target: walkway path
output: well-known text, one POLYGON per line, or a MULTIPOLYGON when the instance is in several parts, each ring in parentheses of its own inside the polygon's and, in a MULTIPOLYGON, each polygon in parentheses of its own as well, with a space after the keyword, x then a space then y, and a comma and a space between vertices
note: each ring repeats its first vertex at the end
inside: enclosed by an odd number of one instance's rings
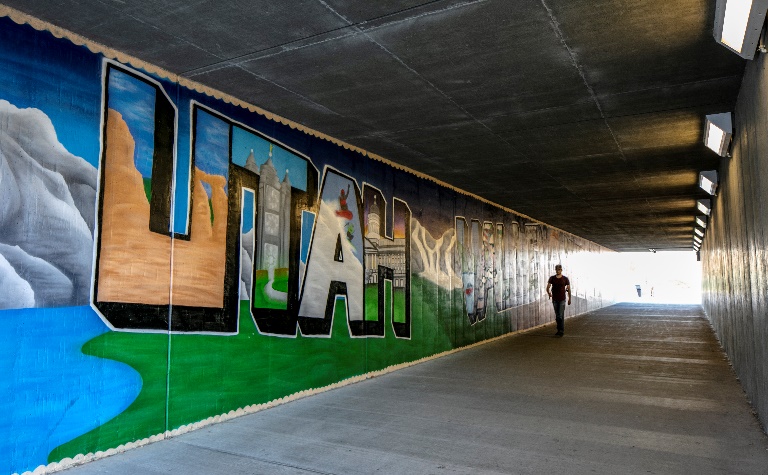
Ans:
POLYGON ((213 426, 66 471, 66 475, 107 473, 128 475, 170 473, 197 474, 581 474, 768 474, 768 443, 699 306, 620 304, 566 321, 566 337, 554 338, 554 328, 550 325, 379 377, 213 426))

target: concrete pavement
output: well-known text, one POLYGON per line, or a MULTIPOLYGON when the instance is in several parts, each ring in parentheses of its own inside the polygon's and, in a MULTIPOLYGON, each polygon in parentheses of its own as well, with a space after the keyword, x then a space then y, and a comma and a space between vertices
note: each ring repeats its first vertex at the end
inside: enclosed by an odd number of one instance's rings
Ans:
POLYGON ((731 368, 699 306, 620 304, 567 320, 565 337, 557 338, 552 324, 378 377, 205 428, 61 472, 70 475, 101 474, 142 475, 168 473, 201 474, 556 474, 768 474, 768 437, 762 431, 731 368))

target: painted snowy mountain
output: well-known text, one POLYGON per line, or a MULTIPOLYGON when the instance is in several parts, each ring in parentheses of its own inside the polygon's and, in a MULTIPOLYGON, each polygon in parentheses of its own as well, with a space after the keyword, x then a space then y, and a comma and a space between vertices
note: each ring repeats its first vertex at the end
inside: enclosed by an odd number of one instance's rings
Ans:
POLYGON ((68 152, 58 140, 52 122, 42 111, 35 109, 20 109, 4 100, 0 100, 0 309, 82 305, 88 303, 91 277, 97 170, 83 159, 68 152))
POLYGON ((243 300, 250 299, 252 280, 251 276, 253 271, 253 254, 255 229, 253 227, 250 231, 241 234, 241 248, 240 252, 241 258, 240 273, 240 299, 243 300))
MULTIPOLYGON (((302 300, 299 311, 299 316, 323 317, 326 308, 329 285, 331 281, 346 282, 347 288, 348 319, 360 321, 363 317, 363 264, 361 259, 362 239, 358 233, 351 241, 347 237, 347 220, 337 215, 334 201, 324 199, 321 203, 317 218, 310 258, 307 264, 302 300), (337 261, 335 250, 338 242, 340 246, 341 262, 337 261)), ((340 189, 337 185, 333 189, 340 189)))
POLYGON ((444 288, 462 288, 462 280, 456 273, 453 267, 456 236, 453 228, 447 230, 437 240, 415 219, 411 219, 411 273, 419 275, 444 288))

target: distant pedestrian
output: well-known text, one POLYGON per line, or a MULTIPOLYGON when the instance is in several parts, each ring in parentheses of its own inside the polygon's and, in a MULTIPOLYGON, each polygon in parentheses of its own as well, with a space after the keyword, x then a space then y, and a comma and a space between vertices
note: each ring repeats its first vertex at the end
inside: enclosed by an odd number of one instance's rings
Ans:
POLYGON ((552 300, 555 312, 557 327, 557 336, 563 336, 564 332, 564 317, 566 301, 566 293, 567 295, 567 304, 571 306, 571 293, 570 282, 568 278, 562 274, 562 266, 558 264, 555 267, 556 274, 549 278, 546 290, 549 297, 552 300))

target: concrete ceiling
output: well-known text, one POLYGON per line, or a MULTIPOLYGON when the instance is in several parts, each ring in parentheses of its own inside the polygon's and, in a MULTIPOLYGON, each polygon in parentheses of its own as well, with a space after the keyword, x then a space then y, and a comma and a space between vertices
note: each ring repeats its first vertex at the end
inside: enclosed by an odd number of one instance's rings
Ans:
POLYGON ((235 0, 231 1, 159 0, 2 0, 6 5, 225 93, 617 251, 691 249, 696 199, 709 197, 697 187, 698 171, 717 168, 720 158, 702 145, 704 114, 732 111, 741 82, 745 62, 712 40, 715 0, 381 0, 366 2, 350 0, 235 0))

